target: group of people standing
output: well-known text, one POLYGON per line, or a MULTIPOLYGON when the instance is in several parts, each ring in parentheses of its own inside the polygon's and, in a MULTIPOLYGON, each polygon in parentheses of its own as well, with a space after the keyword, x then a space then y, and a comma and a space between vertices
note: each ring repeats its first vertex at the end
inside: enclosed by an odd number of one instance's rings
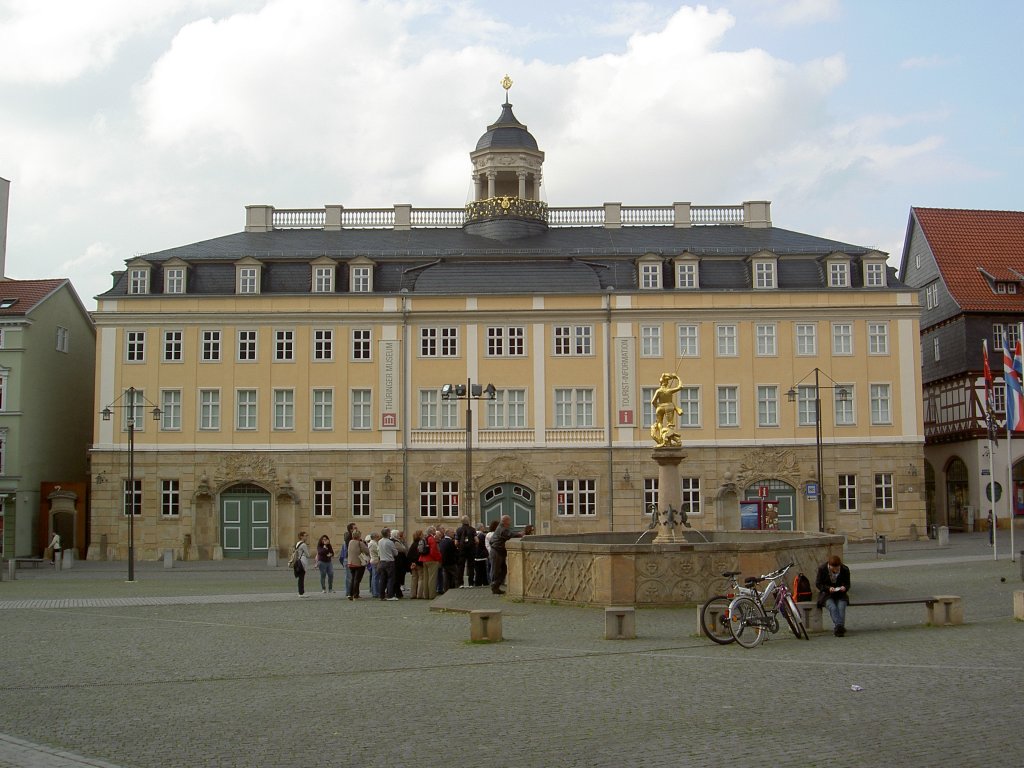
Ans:
POLYGON ((506 544, 509 539, 529 534, 532 527, 523 532, 512 531, 510 517, 506 515, 487 526, 473 527, 468 517, 464 517, 457 528, 438 526, 416 531, 411 542, 406 543, 403 531, 386 527, 363 536, 355 523, 348 524, 339 555, 335 551, 328 535, 321 536, 317 543, 315 557, 309 549, 307 532, 301 531, 295 546, 295 572, 299 595, 305 597, 305 575, 313 564, 320 571, 321 594, 332 594, 334 590, 334 559, 336 555, 345 572, 345 594, 350 601, 360 599, 361 584, 368 572, 371 598, 392 601, 402 599, 407 575, 411 577, 410 599, 432 599, 450 589, 490 585, 494 593, 503 594, 502 586, 507 575, 506 544))

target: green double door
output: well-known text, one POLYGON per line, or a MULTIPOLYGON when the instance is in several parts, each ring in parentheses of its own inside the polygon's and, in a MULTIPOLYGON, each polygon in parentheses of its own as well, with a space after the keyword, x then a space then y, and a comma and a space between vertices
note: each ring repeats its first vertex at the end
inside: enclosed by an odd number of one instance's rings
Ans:
POLYGON ((506 514, 511 517, 513 530, 521 530, 528 525, 535 525, 535 496, 532 490, 517 483, 504 483, 487 488, 481 495, 481 508, 483 524, 488 525, 493 520, 499 519, 506 514))
POLYGON ((257 486, 245 485, 231 488, 221 495, 221 539, 224 558, 247 558, 266 557, 270 544, 270 495, 257 486))

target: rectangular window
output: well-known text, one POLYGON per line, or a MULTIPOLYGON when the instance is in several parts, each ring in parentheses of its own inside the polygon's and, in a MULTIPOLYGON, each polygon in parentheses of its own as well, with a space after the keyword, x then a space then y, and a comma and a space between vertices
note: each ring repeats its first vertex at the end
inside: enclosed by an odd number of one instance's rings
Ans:
POLYGON ((874 355, 889 355, 888 340, 888 323, 884 322, 869 322, 867 326, 869 354, 874 355))
POLYGON ((442 328, 422 328, 420 334, 420 356, 425 357, 456 357, 458 353, 458 329, 453 327, 444 327, 442 328))
POLYGON ((680 263, 676 265, 676 286, 680 289, 692 289, 696 287, 697 283, 697 264, 693 263, 680 263))
POLYGON ((773 427, 778 426, 778 387, 774 385, 759 385, 757 388, 757 401, 758 423, 758 427, 773 427))
POLYGON ((870 384, 871 413, 871 423, 877 425, 892 424, 890 388, 890 384, 870 384))
POLYGON ((695 357, 699 356, 698 330, 698 325, 688 325, 679 325, 677 328, 677 338, 678 356, 683 357, 695 357))
POLYGON ((654 408, 652 400, 657 389, 656 387, 641 387, 640 393, 641 413, 641 420, 640 427, 645 430, 650 428, 654 422, 654 408))
POLYGON ((718 415, 718 427, 734 427, 738 426, 738 387, 734 386, 718 386, 717 391, 718 415))
POLYGON ((829 266, 829 287, 848 287, 849 283, 849 265, 844 262, 832 262, 829 266))
MULTIPOLYGON (((68 353, 70 344, 70 330, 61 326, 56 326, 56 351, 63 353, 68 353)), ((3 339, 2 332, 0 332, 0 348, 3 348, 3 339)))
POLYGON ((486 428, 505 428, 520 429, 526 427, 526 413, 525 390, 521 389, 514 389, 510 390, 497 390, 495 399, 486 401, 485 424, 486 428))
POLYGON ((937 337, 933 339, 932 348, 933 346, 933 358, 935 362, 941 361, 940 343, 940 339, 937 337))
POLYGON ((370 481, 365 479, 360 479, 351 481, 351 512, 354 517, 369 517, 371 514, 371 500, 370 481))
POLYGON ((313 289, 315 293, 331 293, 334 289, 334 277, 335 271, 333 266, 316 266, 314 272, 313 289))
POLYGON ((487 355, 491 357, 521 357, 525 355, 525 328, 517 325, 512 327, 487 327, 487 355))
POLYGON ((561 516, 584 516, 591 517, 596 516, 597 511, 596 488, 596 480, 590 479, 558 479, 556 483, 557 491, 557 500, 556 515, 561 516))
POLYGON ((240 330, 238 333, 238 361, 257 361, 257 330, 240 330))
POLYGON ((370 280, 371 278, 371 272, 370 267, 352 267, 350 274, 351 276, 351 292, 367 293, 371 292, 370 280))
POLYGON ((174 389, 172 390, 162 390, 160 407, 161 411, 160 418, 161 420, 160 429, 164 431, 180 431, 181 427, 182 409, 182 390, 174 389))
POLYGON ((357 361, 367 361, 371 360, 371 329, 353 329, 351 333, 352 353, 352 360, 357 361))
POLYGON ((662 267, 660 263, 645 263, 640 265, 640 288, 649 290, 661 288, 661 283, 662 267))
POLYGON ((329 389, 312 389, 312 415, 311 419, 312 429, 320 431, 327 430, 331 430, 334 428, 333 417, 333 390, 329 389))
POLYGON ((678 417, 677 423, 679 427, 699 427, 701 423, 700 400, 700 391, 699 387, 683 387, 678 394, 678 403, 682 412, 678 417))
POLYGON ((850 426, 855 424, 854 390, 852 385, 837 385, 833 390, 833 398, 835 414, 835 424, 838 426, 850 426), (845 390, 845 396, 841 396, 841 390, 845 390))
POLYGON ((577 389, 567 388, 557 388, 555 392, 555 428, 585 428, 594 426, 593 401, 594 389, 581 388, 577 389))
POLYGON ((894 508, 894 496, 893 475, 890 473, 876 473, 874 477, 875 483, 875 509, 878 511, 892 511, 894 508))
POLYGON ((129 293, 135 295, 148 293, 149 270, 145 268, 136 268, 129 271, 129 293))
POLYGON ((813 324, 798 323, 795 327, 796 345, 796 354, 802 356, 813 356, 817 354, 816 331, 817 326, 813 324))
POLYGON ((216 362, 221 360, 221 330, 204 330, 202 333, 202 345, 201 360, 204 362, 216 362))
POLYGON ((179 330, 166 330, 163 336, 163 362, 181 362, 183 359, 183 332, 179 330))
POLYGON ((592 326, 580 325, 582 326, 554 326, 554 356, 587 356, 592 354, 592 326))
POLYGON ((653 511, 658 509, 659 497, 659 490, 658 479, 654 477, 645 477, 643 480, 643 491, 644 513, 649 516, 653 511))
POLYGON ((241 389, 236 392, 236 429, 241 430, 256 430, 258 425, 257 416, 257 391, 254 389, 241 389))
POLYGON ((327 517, 332 515, 332 481, 328 479, 314 479, 313 496, 313 511, 314 517, 327 517))
POLYGON ((126 362, 136 362, 140 363, 145 362, 145 343, 146 333, 143 331, 126 331, 125 337, 126 339, 126 362))
POLYGON ((840 355, 853 355, 853 336, 852 325, 849 323, 833 323, 832 328, 833 354, 840 355))
POLYGON ((702 515, 702 511, 700 489, 700 482, 699 478, 693 477, 683 477, 681 480, 681 512, 690 517, 702 515))
POLYGON ((242 267, 238 269, 238 294, 254 294, 258 293, 258 269, 255 267, 242 267))
POLYGON ((436 518, 440 516, 446 518, 454 518, 459 516, 458 498, 459 494, 459 483, 455 481, 421 481, 420 486, 420 517, 436 518))
POLYGON ((220 394, 219 390, 211 389, 201 389, 199 392, 199 430, 220 430, 220 394))
POLYGON ((438 429, 440 424, 439 417, 440 392, 435 389, 419 390, 419 425, 421 429, 438 429))
POLYGON ((290 389, 275 389, 273 392, 274 406, 274 430, 293 430, 295 427, 294 410, 295 406, 294 399, 294 390, 290 389))
POLYGON ((718 356, 737 356, 737 327, 734 325, 716 325, 717 351, 718 356))
POLYGON ((798 424, 801 426, 815 426, 817 423, 817 407, 816 388, 812 385, 801 385, 797 387, 797 406, 798 424))
POLYGON ((351 422, 350 427, 354 430, 368 430, 372 428, 371 395, 371 391, 367 389, 358 389, 351 392, 351 422))
POLYGON ((857 505, 857 488, 856 475, 852 474, 840 474, 838 477, 838 512, 856 512, 858 508, 857 505))
POLYGON ((161 517, 177 517, 180 513, 180 481, 176 479, 165 479, 161 481, 161 517))
POLYGON ((865 266, 865 287, 884 287, 886 283, 885 278, 885 265, 881 263, 867 263, 865 266))
POLYGON ((755 262, 754 285, 756 289, 772 289, 776 287, 776 282, 775 278, 776 272, 776 264, 773 262, 755 262))
POLYGON ((142 511, 142 481, 139 479, 127 479, 123 481, 123 515, 141 516, 142 511))
POLYGON ((278 362, 289 362, 294 361, 294 330, 275 330, 275 347, 274 360, 278 362))
POLYGON ((185 291, 185 270, 182 266, 181 267, 167 268, 164 273, 165 280, 164 287, 164 292, 168 294, 183 294, 185 291))
POLYGON ((660 325, 642 325, 640 328, 641 344, 640 357, 662 357, 662 329, 660 325))
POLYGON ((313 334, 313 360, 321 362, 333 360, 333 330, 329 329, 314 329, 313 334))
POLYGON ((777 331, 775 323, 760 323, 755 325, 755 331, 756 353, 759 356, 775 356, 777 353, 777 331))

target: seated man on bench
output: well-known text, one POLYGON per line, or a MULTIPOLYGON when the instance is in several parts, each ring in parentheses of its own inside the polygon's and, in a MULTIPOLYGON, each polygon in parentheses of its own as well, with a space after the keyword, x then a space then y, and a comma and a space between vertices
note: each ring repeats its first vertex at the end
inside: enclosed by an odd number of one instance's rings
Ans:
POLYGON ((819 592, 817 606, 827 608, 834 625, 834 635, 841 638, 845 633, 845 617, 851 580, 849 568, 843 564, 841 559, 838 555, 834 555, 818 568, 815 585, 819 592))

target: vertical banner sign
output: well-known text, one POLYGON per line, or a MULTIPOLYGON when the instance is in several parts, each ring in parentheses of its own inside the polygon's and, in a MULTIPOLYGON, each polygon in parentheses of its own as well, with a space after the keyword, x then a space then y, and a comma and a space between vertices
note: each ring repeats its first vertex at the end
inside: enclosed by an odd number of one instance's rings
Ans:
POLYGON ((615 374, 613 378, 616 388, 615 397, 618 426, 635 426, 636 420, 635 341, 634 337, 615 337, 614 342, 614 368, 615 374))
POLYGON ((398 431, 399 370, 400 358, 400 342, 396 340, 383 340, 379 342, 380 363, 379 367, 380 379, 380 430, 385 431, 398 431))

